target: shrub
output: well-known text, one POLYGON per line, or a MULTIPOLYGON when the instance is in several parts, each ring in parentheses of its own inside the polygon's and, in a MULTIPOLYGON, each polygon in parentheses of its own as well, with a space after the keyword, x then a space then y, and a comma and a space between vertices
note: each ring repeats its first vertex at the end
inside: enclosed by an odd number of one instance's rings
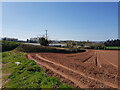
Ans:
MULTIPOLYGON (((39 46, 30 45, 26 44, 22 44, 16 48, 17 51, 28 52, 48 52, 61 53, 74 53, 77 51, 74 49, 67 49, 69 50, 65 49, 59 49, 51 47, 39 46)), ((78 52, 82 52, 86 50, 78 50, 78 52)))
POLYGON ((40 44, 44 46, 48 46, 48 42, 49 44, 48 40, 43 37, 42 36, 39 40, 40 44))
POLYGON ((9 51, 14 49, 21 44, 17 42, 8 41, 4 41, 3 39, 2 44, 2 51, 9 51))

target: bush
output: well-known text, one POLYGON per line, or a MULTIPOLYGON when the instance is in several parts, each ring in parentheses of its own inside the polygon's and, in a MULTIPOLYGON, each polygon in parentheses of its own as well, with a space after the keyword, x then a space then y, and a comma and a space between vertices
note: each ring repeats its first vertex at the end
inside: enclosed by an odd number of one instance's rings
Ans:
POLYGON ((93 45, 95 46, 91 46, 85 49, 92 49, 101 50, 105 50, 107 48, 105 46, 101 45, 93 45))
MULTIPOLYGON (((39 46, 30 45, 24 44, 19 45, 21 46, 17 46, 19 47, 15 49, 18 51, 27 52, 31 53, 29 52, 47 52, 60 53, 74 53, 77 51, 74 49, 68 49, 70 50, 64 49, 59 49, 51 47, 39 46)), ((86 50, 78 50, 78 52, 82 52, 86 50)))
POLYGON ((43 37, 42 36, 39 40, 40 44, 44 46, 48 46, 48 42, 49 44, 48 40, 43 37))
POLYGON ((4 41, 3 39, 2 44, 2 51, 9 51, 14 49, 21 44, 17 42, 8 41, 4 41))

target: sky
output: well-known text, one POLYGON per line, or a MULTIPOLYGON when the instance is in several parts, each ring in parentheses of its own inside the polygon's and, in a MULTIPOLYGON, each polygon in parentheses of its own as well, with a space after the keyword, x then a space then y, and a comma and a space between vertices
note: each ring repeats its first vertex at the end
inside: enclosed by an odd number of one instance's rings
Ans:
POLYGON ((117 39, 118 37, 118 3, 116 2, 3 2, 2 5, 2 33, 3 37, 6 37, 17 38, 21 40, 25 40, 34 37, 41 36, 45 34, 45 30, 48 30, 48 39, 57 40, 81 40, 100 41, 104 41, 108 39, 117 39))

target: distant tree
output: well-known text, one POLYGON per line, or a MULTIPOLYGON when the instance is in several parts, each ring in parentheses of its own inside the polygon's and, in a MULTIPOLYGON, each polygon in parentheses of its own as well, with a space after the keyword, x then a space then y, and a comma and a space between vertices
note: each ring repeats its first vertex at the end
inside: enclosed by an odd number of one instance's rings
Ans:
POLYGON ((29 42, 29 39, 27 39, 27 42, 29 42))
POLYGON ((53 41, 51 40, 47 41, 50 43, 53 43, 53 41))
POLYGON ((83 47, 86 45, 82 44, 79 46, 83 47))
POLYGON ((6 40, 6 37, 5 37, 1 40, 6 40))
POLYGON ((42 36, 39 40, 39 43, 43 46, 48 46, 48 42, 49 44, 48 40, 43 37, 42 36))
POLYGON ((107 46, 120 46, 120 40, 118 39, 114 40, 108 40, 104 43, 106 47, 107 46))
POLYGON ((67 47, 69 48, 73 48, 73 42, 71 41, 67 41, 67 47))

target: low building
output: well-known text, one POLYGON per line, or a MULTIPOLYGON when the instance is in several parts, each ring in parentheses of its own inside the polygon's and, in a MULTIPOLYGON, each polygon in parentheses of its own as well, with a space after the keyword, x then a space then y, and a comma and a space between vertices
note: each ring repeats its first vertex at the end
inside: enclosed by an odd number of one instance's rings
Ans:
POLYGON ((29 42, 30 41, 31 42, 39 43, 39 37, 35 37, 37 38, 30 38, 29 42))
POLYGON ((4 40, 9 41, 13 41, 17 42, 19 40, 15 38, 9 38, 5 37, 1 39, 4 40))

